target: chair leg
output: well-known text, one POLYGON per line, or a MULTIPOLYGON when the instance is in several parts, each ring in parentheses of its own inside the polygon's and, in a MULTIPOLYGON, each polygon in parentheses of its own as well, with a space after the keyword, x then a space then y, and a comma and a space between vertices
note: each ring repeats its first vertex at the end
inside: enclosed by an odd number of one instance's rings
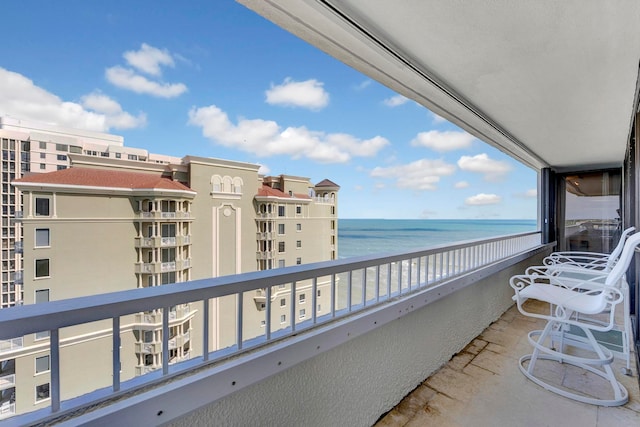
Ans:
POLYGON ((519 363, 519 367, 522 373, 533 382, 548 390, 565 397, 585 403, 604 406, 617 406, 625 404, 628 400, 628 393, 622 384, 617 381, 611 365, 614 357, 612 352, 598 344, 592 332, 587 328, 580 328, 584 331, 591 349, 597 357, 581 357, 565 353, 564 348, 565 344, 560 337, 562 344, 559 351, 544 344, 547 338, 551 338, 551 347, 555 341, 552 332, 556 329, 564 336, 563 324, 554 320, 547 322, 543 330, 530 331, 528 338, 534 349, 532 353, 521 357, 519 363), (538 360, 548 360, 560 363, 564 363, 581 368, 608 381, 611 386, 614 395, 614 399, 602 399, 594 398, 556 386, 536 376, 534 372, 538 360), (525 369, 525 362, 529 362, 525 369), (601 365, 602 369, 595 368, 601 365))

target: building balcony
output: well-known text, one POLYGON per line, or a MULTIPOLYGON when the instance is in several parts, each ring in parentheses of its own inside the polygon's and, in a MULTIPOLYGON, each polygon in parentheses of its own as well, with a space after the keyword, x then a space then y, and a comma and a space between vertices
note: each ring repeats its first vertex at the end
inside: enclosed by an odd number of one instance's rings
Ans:
POLYGON ((163 262, 141 263, 135 263, 135 273, 142 274, 153 274, 160 273, 177 271, 177 270, 189 268, 191 265, 191 258, 182 260, 163 262))
POLYGON ((158 237, 135 237, 135 244, 136 248, 147 248, 168 247, 181 246, 191 244, 191 236, 187 235, 187 236, 158 237))
POLYGON ((276 255, 276 252, 274 251, 258 251, 256 254, 257 260, 263 260, 274 259, 276 255))
MULTIPOLYGON (((92 405, 100 401, 98 412, 80 411, 73 423, 94 422, 116 423, 125 421, 141 425, 155 425, 186 416, 180 422, 186 425, 198 418, 211 419, 217 416, 217 402, 222 399, 231 405, 229 423, 241 425, 275 423, 284 416, 300 425, 312 424, 311 412, 302 402, 315 402, 323 408, 333 408, 322 421, 329 424, 370 425, 474 339, 513 304, 508 277, 539 261, 552 247, 541 244, 538 232, 444 246, 408 253, 347 259, 189 282, 177 287, 153 287, 25 306, 18 310, 0 311, 0 339, 8 338, 9 332, 24 335, 42 330, 44 322, 51 331, 52 375, 50 407, 16 417, 16 423, 51 422, 60 416, 67 416, 75 405, 92 405), (265 288, 265 323, 259 335, 247 335, 243 314, 250 306, 236 312, 230 323, 235 330, 235 343, 218 347, 199 329, 192 329, 186 334, 163 338, 162 347, 173 349, 190 342, 189 360, 171 363, 166 355, 160 368, 136 367, 141 376, 129 381, 120 381, 119 375, 113 375, 113 386, 106 389, 77 391, 83 400, 61 400, 60 389, 64 376, 57 381, 59 346, 58 329, 107 318, 119 319, 123 316, 196 301, 211 301, 265 288), (323 316, 310 312, 305 318, 284 324, 266 314, 279 312, 267 296, 269 292, 282 290, 281 284, 310 283, 309 306, 317 305, 315 286, 329 278, 330 285, 323 316), (277 389, 287 405, 274 409, 263 391, 277 389), (301 379, 313 385, 304 393, 291 385, 301 379), (345 401, 345 396, 361 395, 362 390, 367 390, 367 398, 345 401), (121 391, 126 391, 132 398, 121 401, 121 391), (247 401, 255 402, 249 410, 241 403, 247 401), (205 352, 195 352, 192 348, 206 348, 205 352), (170 411, 161 411, 157 408, 174 408, 170 411), (355 374, 369 371, 376 375, 355 374)), ((202 312, 204 324, 212 324, 210 309, 202 312)), ((113 360, 120 361, 119 351, 113 351, 113 360)), ((292 314, 299 308, 296 301, 290 308, 292 314)), ((295 285, 283 290, 295 293, 295 285)), ((288 300, 298 301, 293 293, 288 300)))
POLYGON ((0 355, 4 355, 4 354, 19 350, 23 348, 23 337, 15 338, 0 340, 0 355))
POLYGON ((14 242, 14 250, 16 254, 22 254, 23 252, 23 242, 21 241, 18 241, 14 242))
POLYGON ((1 403, 0 404, 0 420, 3 419, 8 418, 16 414, 16 404, 9 401, 1 403))
POLYGON ((145 220, 189 220, 193 219, 191 212, 166 212, 156 211, 150 212, 144 211, 136 212, 136 219, 145 220))
POLYGON ((271 232, 258 232, 256 236, 256 238, 258 241, 267 240, 273 240, 275 237, 275 233, 271 232))
POLYGON ((15 373, 11 374, 7 374, 7 375, 0 374, 0 390, 4 390, 8 388, 14 387, 16 383, 15 379, 16 379, 15 373))
MULTIPOLYGON (((135 324, 151 326, 157 327, 161 326, 163 315, 162 311, 158 310, 146 313, 135 313, 135 324)), ((191 308, 189 303, 177 306, 171 307, 169 314, 169 321, 171 325, 181 322, 194 315, 194 312, 191 308)))

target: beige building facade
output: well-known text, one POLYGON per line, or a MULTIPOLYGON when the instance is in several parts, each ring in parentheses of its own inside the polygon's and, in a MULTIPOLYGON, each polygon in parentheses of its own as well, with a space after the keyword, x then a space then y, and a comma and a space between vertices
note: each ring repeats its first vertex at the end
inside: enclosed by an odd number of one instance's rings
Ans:
MULTIPOLYGON (((188 156, 177 162, 155 162, 82 154, 68 154, 71 167, 48 173, 27 175, 13 182, 23 201, 21 224, 23 296, 24 305, 135 288, 178 283, 193 280, 329 260, 337 258, 337 194, 340 187, 327 179, 313 186, 307 178, 284 175, 273 177, 260 177, 257 165, 225 160, 188 156)), ((61 398, 65 400, 111 384, 111 321, 105 321, 61 331, 61 398)), ((10 413, 24 413, 47 405, 49 398, 49 362, 48 333, 44 332, 21 338, 21 345, 0 353, 0 402, 10 413)), ((169 361, 174 363, 236 345, 237 303, 235 296, 210 300, 209 350, 202 349, 202 301, 170 307, 169 315, 169 361)), ((162 310, 154 310, 121 318, 121 379, 125 381, 160 368, 162 361, 162 310)), ((319 316, 329 312, 329 281, 316 284, 317 297, 313 298, 311 284, 298 283, 293 293, 289 283, 271 289, 271 332, 311 319, 314 309, 319 316)), ((247 340, 265 335, 266 321, 266 291, 243 294, 242 336, 247 340)))

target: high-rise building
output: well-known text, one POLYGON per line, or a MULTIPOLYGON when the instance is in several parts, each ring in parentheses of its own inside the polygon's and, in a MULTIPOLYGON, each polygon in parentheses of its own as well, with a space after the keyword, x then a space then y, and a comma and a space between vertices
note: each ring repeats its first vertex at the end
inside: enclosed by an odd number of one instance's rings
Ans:
POLYGON ((2 246, 0 257, 1 286, 0 291, 0 309, 20 304, 22 301, 21 250, 22 252, 20 224, 13 221, 16 212, 22 212, 20 193, 10 185, 14 179, 23 177, 25 173, 41 173, 64 169, 69 167, 69 154, 84 154, 95 157, 133 160, 141 162, 166 164, 172 162, 179 162, 178 158, 168 156, 149 154, 147 150, 125 147, 123 137, 104 133, 74 129, 0 116, 0 141, 2 148, 2 173, 0 180, 2 187, 2 246))
MULTIPOLYGON (((193 280, 335 259, 337 255, 337 194, 340 186, 326 179, 314 186, 307 178, 286 175, 261 177, 255 164, 190 156, 174 161, 153 162, 123 157, 68 153, 66 159, 71 167, 43 174, 27 174, 14 182, 17 197, 22 197, 23 211, 16 214, 22 227, 16 238, 22 249, 21 267, 24 305, 135 288, 172 284, 193 280)), ((74 397, 111 383, 111 337, 110 321, 60 331, 62 399, 74 397)), ((35 335, 15 338, 21 342, 0 351, 0 378, 14 375, 2 392, 1 404, 6 400, 16 414, 36 409, 49 400, 49 335, 44 331, 35 335)), ((247 292, 243 298, 242 336, 247 339, 264 335, 267 322, 265 306, 266 294, 271 296, 271 330, 282 329, 328 311, 330 294, 328 281, 316 284, 312 299, 312 284, 301 281, 291 293, 291 283, 276 286, 270 291, 247 292)), ((169 361, 177 362, 236 344, 237 301, 235 295, 209 301, 212 323, 209 328, 209 349, 201 349, 201 340, 191 340, 191 333, 202 334, 202 301, 176 305, 169 310, 169 361)), ((152 310, 121 318, 121 379, 127 380, 160 368, 162 361, 162 310, 152 310)))

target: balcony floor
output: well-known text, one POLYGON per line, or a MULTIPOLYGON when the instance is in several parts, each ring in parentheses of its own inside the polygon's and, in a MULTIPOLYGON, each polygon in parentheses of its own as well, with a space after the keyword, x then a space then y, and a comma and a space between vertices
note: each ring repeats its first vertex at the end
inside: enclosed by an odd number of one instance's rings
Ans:
MULTIPOLYGON (((522 355, 531 353, 532 349, 527 337, 529 331, 543 328, 545 321, 522 316, 514 306, 439 370, 428 378, 376 423, 375 427, 420 426, 544 426, 561 424, 588 426, 640 426, 640 394, 636 366, 632 359, 632 377, 621 374, 624 363, 616 358, 614 362, 614 370, 618 379, 629 391, 629 401, 626 405, 617 407, 601 407, 577 402, 546 390, 526 378, 518 369, 518 360, 522 355)), ((580 370, 575 377, 584 382, 580 370)))

